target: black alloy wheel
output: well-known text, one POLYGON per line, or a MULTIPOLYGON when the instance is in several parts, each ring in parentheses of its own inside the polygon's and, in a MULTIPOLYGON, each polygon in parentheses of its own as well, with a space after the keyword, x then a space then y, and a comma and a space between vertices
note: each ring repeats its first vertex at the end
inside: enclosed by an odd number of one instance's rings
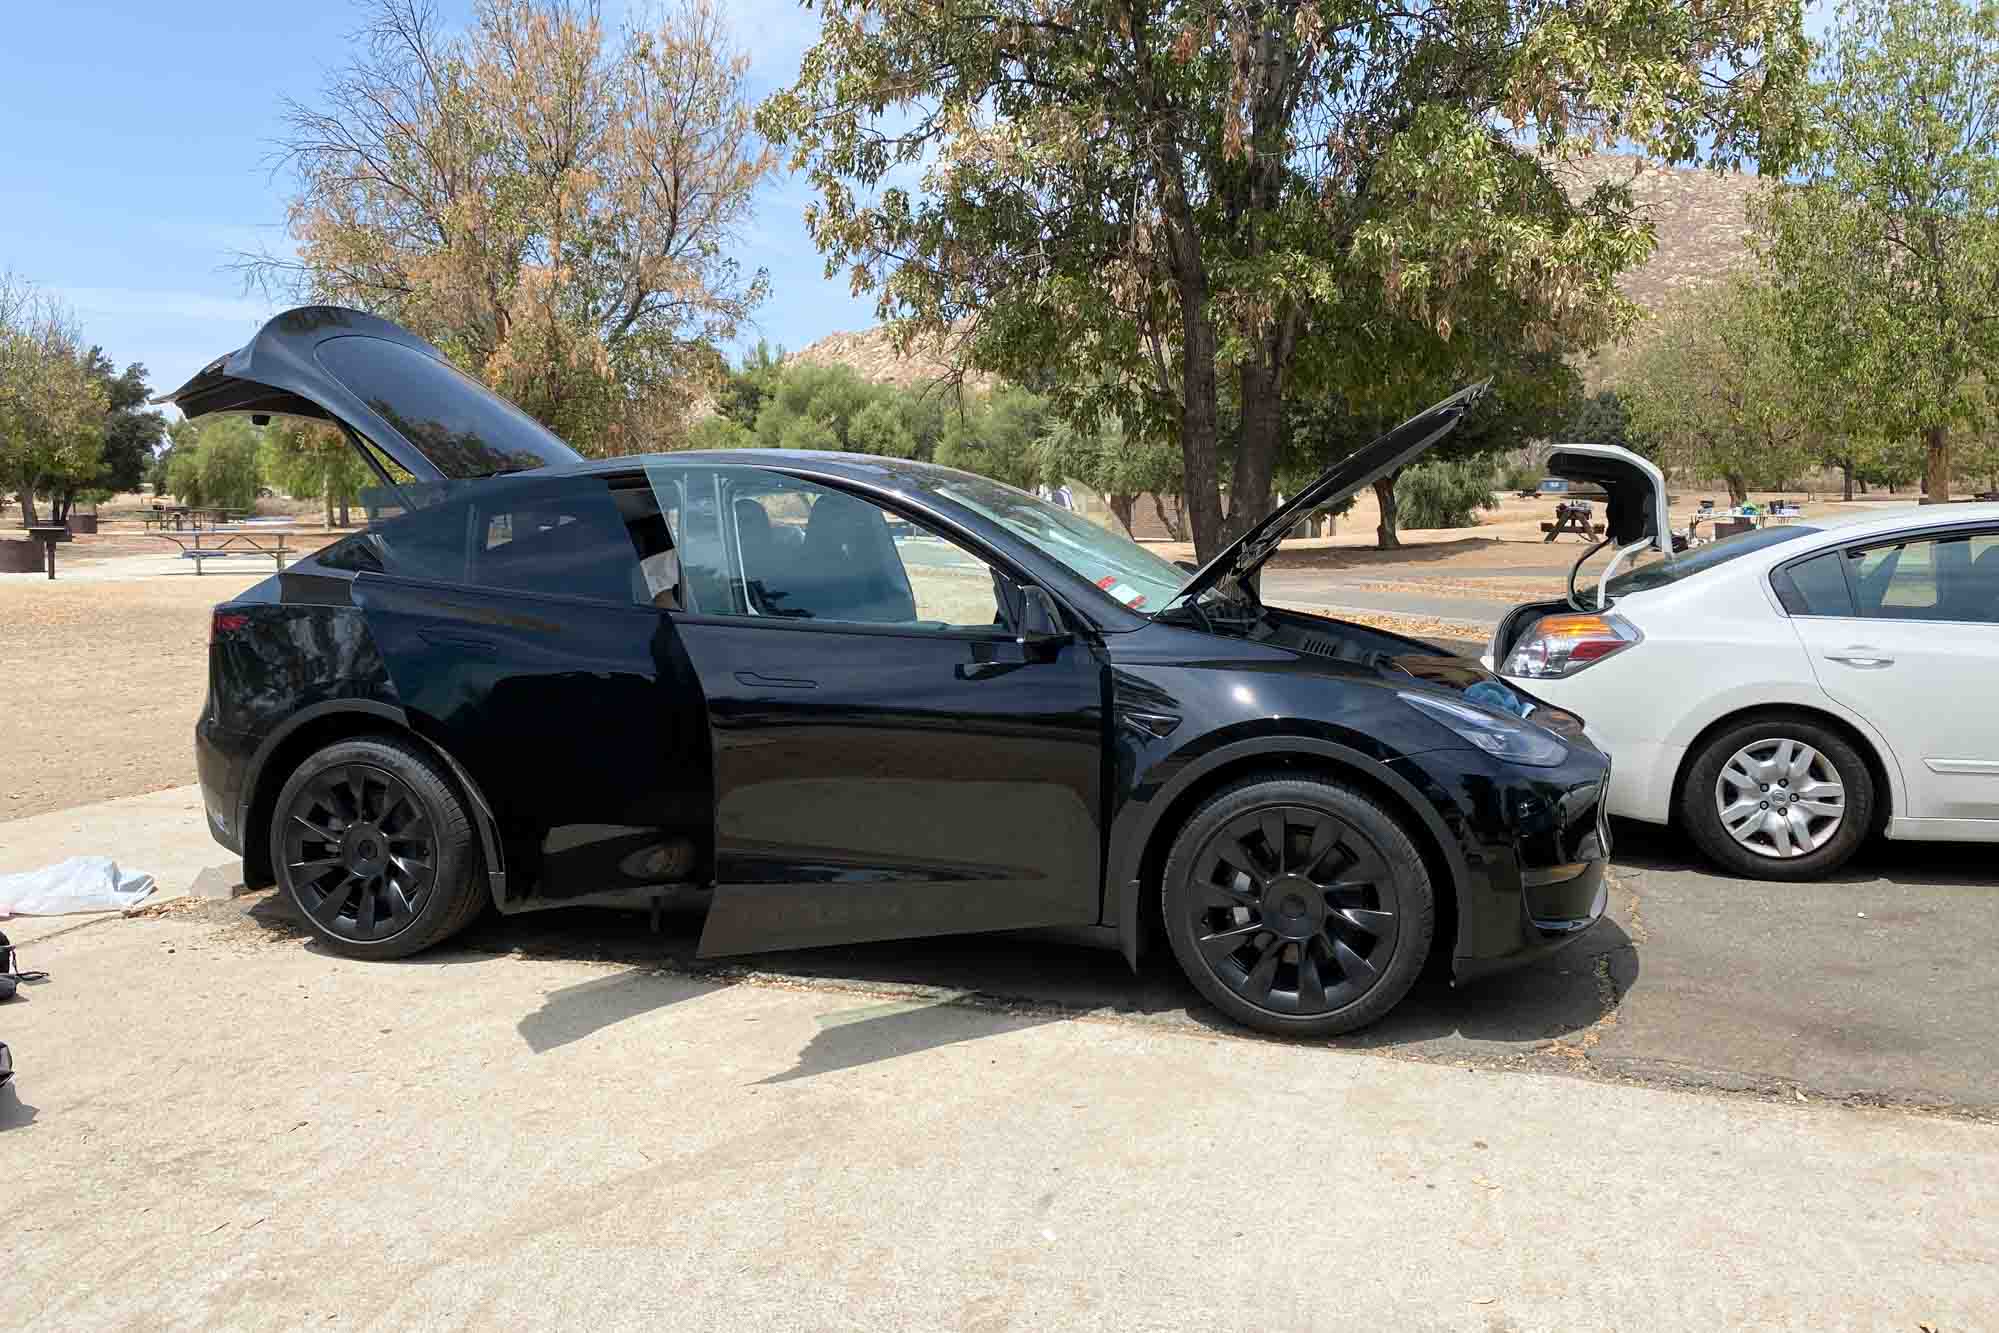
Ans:
POLYGON ((476 860, 464 805, 430 757, 401 740, 370 738, 338 743, 308 758, 287 782, 277 802, 272 833, 273 864, 279 881, 316 935, 344 954, 373 958, 399 957, 432 945, 462 927, 483 903, 475 881, 476 860))
POLYGON ((1214 797, 1192 816, 1174 844, 1164 877, 1163 906, 1170 940, 1186 974, 1219 1009, 1252 1027, 1292 1035, 1330 1035, 1371 1023, 1399 1002, 1419 974, 1434 928, 1434 896, 1419 853, 1396 819, 1369 798, 1340 785, 1314 779, 1277 778, 1240 783, 1214 797))

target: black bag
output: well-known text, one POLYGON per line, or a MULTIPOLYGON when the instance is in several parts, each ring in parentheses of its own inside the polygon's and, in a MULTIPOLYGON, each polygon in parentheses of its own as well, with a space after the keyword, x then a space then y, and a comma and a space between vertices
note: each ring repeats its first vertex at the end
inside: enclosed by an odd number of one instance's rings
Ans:
POLYGON ((45 980, 47 973, 38 971, 16 972, 15 951, 4 931, 0 933, 0 1002, 13 998, 20 982, 45 980))

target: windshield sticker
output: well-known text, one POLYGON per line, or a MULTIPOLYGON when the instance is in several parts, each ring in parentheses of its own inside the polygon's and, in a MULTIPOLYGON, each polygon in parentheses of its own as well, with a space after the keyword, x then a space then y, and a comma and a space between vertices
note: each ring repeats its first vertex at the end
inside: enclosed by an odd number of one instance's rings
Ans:
POLYGON ((1096 586, 1104 590, 1129 608, 1138 610, 1146 603, 1146 596, 1128 584, 1120 582, 1116 576, 1112 575, 1098 580, 1096 586))

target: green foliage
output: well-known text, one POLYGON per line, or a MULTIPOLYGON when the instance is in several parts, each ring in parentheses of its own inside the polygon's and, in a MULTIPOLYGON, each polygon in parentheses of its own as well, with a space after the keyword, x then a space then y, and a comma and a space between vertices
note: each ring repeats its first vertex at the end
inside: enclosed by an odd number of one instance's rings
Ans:
POLYGON ((1478 524, 1477 511, 1498 508, 1493 492, 1493 472, 1489 463, 1474 459, 1456 461, 1428 462, 1408 467, 1397 480, 1396 493, 1400 526, 1408 529, 1461 528, 1478 524))
POLYGON ((742 366, 726 373, 717 395, 716 406, 720 416, 739 424, 747 430, 754 427, 758 414, 771 395, 776 381, 782 373, 785 356, 783 347, 772 348, 764 339, 759 339, 753 351, 745 355, 742 366))
POLYGON ((214 418, 203 423, 197 450, 201 504, 248 510, 254 506, 261 480, 260 454, 263 434, 244 417, 231 415, 214 418))
POLYGON ((689 428, 686 439, 687 447, 695 449, 734 449, 754 447, 758 442, 750 429, 739 421, 725 416, 718 415, 701 419, 689 428))
POLYGON ((1182 462, 1178 448, 1169 439, 1140 437, 1127 433, 1120 422, 1108 420, 1094 431, 1080 430, 1066 422, 1053 422, 1035 443, 1035 473, 1050 485, 1073 480, 1099 493, 1129 536, 1137 497, 1148 492, 1156 497, 1180 494, 1183 486, 1182 462))
POLYGON ((1508 460, 1500 470, 1498 486, 1501 490, 1510 493, 1535 489, 1539 481, 1545 474, 1545 469, 1529 455, 1508 460))
POLYGON ((1616 388, 1603 388, 1581 400, 1561 433, 1564 441, 1607 444, 1625 448, 1656 460, 1660 442, 1634 432, 1628 403, 1616 388))
POLYGON ((917 440, 898 405, 889 398, 877 398, 860 409, 849 423, 847 440, 849 448, 863 453, 900 458, 913 458, 917 451, 917 440))
POLYGON ((1048 404, 1037 395, 1018 387, 1005 387, 972 404, 948 425, 936 452, 936 462, 972 472, 1024 489, 1031 489, 1044 480, 1041 456, 1036 446, 1049 420, 1048 404))
POLYGON ((884 5, 831 0, 795 84, 763 103, 757 125, 808 177, 820 197, 806 219, 829 270, 879 293, 879 310, 905 333, 947 334, 974 365, 1048 394, 1058 415, 1087 430, 1112 417, 1139 436, 1179 441, 1197 545, 1205 556, 1266 509, 1279 463, 1287 399, 1329 400, 1344 414, 1385 414, 1417 381, 1455 378, 1475 354, 1583 351, 1620 329, 1631 313, 1615 279, 1649 255, 1653 237, 1628 188, 1613 182, 1574 198, 1560 184, 1565 162, 1595 148, 1624 143, 1674 162, 1754 157, 1780 170, 1796 127, 1790 111, 1806 62, 1799 0, 1627 0, 1582 6, 1566 0, 1439 0, 1416 11, 1383 3, 1223 5, 1212 0, 1004 0, 973 7, 930 0, 884 5), (1219 405, 1230 395, 1242 406, 1225 425, 1219 405), (925 164, 920 190, 904 182, 925 164))
POLYGON ((197 506, 208 503, 202 484, 202 470, 198 437, 190 433, 186 438, 178 439, 167 457, 165 483, 167 492, 186 505, 197 506))
POLYGON ((136 490, 151 469, 155 452, 165 436, 166 422, 162 413, 145 409, 151 393, 143 364, 129 364, 121 374, 113 374, 113 364, 99 347, 92 347, 85 357, 85 370, 104 392, 108 404, 99 472, 90 482, 93 490, 115 493, 136 490))
POLYGON ((1787 316, 1781 294, 1754 278, 1742 278, 1692 294, 1662 314, 1658 336, 1635 357, 1622 390, 1633 431, 1659 443, 1664 461, 1696 478, 1718 477, 1727 483, 1733 502, 1741 503, 1751 485, 1779 485, 1800 475, 1812 460, 1812 442, 1823 426, 1825 403, 1800 380, 1785 334, 1787 316))
POLYGON ((1837 419, 1828 423, 1831 434, 1885 438, 1924 434, 1931 493, 1948 494, 1950 431, 1979 428, 1985 416, 1978 377, 1999 358, 1999 4, 1991 0, 1869 0, 1842 5, 1810 93, 1817 128, 1799 173, 1774 187, 1757 212, 1759 226, 1779 291, 1795 369, 1837 419))
POLYGON ((108 398, 102 385, 93 377, 71 313, 58 302, 7 273, 0 273, 0 489, 12 491, 22 504, 23 519, 34 521, 33 498, 38 490, 56 495, 59 510, 79 488, 89 486, 100 470, 108 398))

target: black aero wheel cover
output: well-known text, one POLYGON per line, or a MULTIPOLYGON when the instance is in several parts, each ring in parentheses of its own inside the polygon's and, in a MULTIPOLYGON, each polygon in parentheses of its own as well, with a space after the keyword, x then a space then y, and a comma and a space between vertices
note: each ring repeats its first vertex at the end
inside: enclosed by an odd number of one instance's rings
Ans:
POLYGON ((380 764, 356 761, 330 764, 299 784, 286 808, 279 811, 281 860, 277 870, 296 902, 325 933, 356 943, 375 943, 393 938, 414 924, 437 887, 438 836, 435 813, 408 781, 380 764))
POLYGON ((1403 898, 1387 852, 1359 825, 1329 810, 1293 802, 1272 802, 1235 814, 1209 833, 1196 850, 1181 905, 1194 947, 1209 974, 1239 999, 1268 1013, 1308 1019, 1347 1008, 1372 990, 1388 970, 1403 924, 1403 898))

